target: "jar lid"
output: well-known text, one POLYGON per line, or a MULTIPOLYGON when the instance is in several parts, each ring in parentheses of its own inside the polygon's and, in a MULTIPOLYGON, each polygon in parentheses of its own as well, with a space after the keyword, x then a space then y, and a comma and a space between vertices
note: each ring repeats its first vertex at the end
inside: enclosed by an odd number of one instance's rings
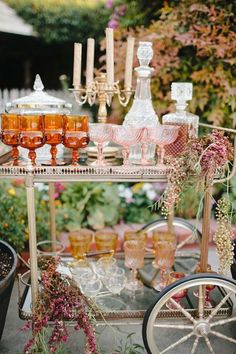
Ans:
POLYGON ((68 103, 65 101, 56 97, 52 96, 48 94, 44 91, 44 86, 41 79, 37 73, 33 87, 34 91, 27 96, 16 99, 11 102, 6 103, 5 110, 7 113, 28 114, 56 113, 64 113, 62 114, 70 113, 73 104, 68 103))

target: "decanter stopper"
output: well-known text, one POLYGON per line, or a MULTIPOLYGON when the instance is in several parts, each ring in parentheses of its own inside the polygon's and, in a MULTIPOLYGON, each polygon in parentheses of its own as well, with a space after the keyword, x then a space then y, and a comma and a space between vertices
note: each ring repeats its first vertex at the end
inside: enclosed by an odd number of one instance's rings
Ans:
POLYGON ((153 56, 152 42, 139 42, 139 46, 137 52, 137 56, 141 67, 142 66, 148 66, 153 56))
POLYGON ((193 87, 192 83, 185 82, 181 83, 173 82, 171 86, 171 96, 172 100, 174 100, 178 102, 184 102, 188 101, 192 99, 192 93, 193 87))

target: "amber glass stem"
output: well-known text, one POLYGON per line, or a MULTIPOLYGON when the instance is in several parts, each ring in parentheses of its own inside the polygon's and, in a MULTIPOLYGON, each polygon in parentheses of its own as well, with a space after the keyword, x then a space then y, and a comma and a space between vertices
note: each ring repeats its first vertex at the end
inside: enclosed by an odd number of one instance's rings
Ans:
POLYGON ((72 152, 72 165, 77 165, 78 163, 79 156, 78 149, 76 148, 74 148, 72 152))
POLYGON ((19 152, 18 147, 12 147, 12 153, 13 161, 13 165, 18 165, 19 152))
POLYGON ((54 145, 52 145, 50 150, 51 156, 52 157, 51 160, 51 165, 56 165, 56 159, 57 151, 57 147, 54 145))
POLYGON ((36 153, 34 149, 30 149, 29 152, 28 156, 31 161, 31 162, 33 166, 36 165, 36 153))
POLYGON ((162 269, 161 268, 160 275, 160 279, 162 288, 163 287, 165 287, 166 283, 166 270, 162 269))

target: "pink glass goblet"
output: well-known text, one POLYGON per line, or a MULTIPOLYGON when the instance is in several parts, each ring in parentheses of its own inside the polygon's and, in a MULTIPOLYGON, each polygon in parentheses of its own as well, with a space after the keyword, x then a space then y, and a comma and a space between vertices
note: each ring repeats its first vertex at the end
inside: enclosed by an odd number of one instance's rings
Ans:
POLYGON ((155 286, 155 290, 160 291, 167 285, 167 274, 169 269, 173 266, 175 257, 176 243, 171 241, 170 241, 160 240, 162 241, 158 241, 155 245, 155 261, 156 265, 160 268, 161 277, 160 279, 160 283, 155 286))
POLYGON ((139 281, 137 279, 137 269, 144 267, 145 244, 143 241, 135 240, 124 241, 125 263, 126 267, 131 269, 131 279, 127 282, 125 287, 129 290, 132 291, 142 290, 143 288, 143 284, 139 281))
POLYGON ((150 134, 150 140, 154 143, 158 145, 157 152, 157 166, 160 168, 165 168, 164 161, 165 150, 165 146, 171 144, 177 139, 179 131, 179 126, 169 125, 159 125, 155 128, 153 128, 150 134))
POLYGON ((97 147, 98 153, 97 160, 92 163, 91 165, 96 166, 105 166, 108 164, 107 163, 104 158, 103 154, 103 150, 106 145, 111 141, 112 137, 112 124, 102 123, 91 123, 90 122, 89 127, 90 140, 94 142, 94 143, 97 147))
POLYGON ((123 147, 122 151, 123 159, 123 165, 125 166, 129 165, 129 160, 128 162, 130 152, 130 148, 131 146, 136 144, 140 142, 142 132, 142 128, 137 128, 130 126, 128 128, 121 125, 115 125, 113 126, 112 127, 112 141, 122 146, 123 147))
MULTIPOLYGON (((167 282, 168 285, 173 283, 182 278, 186 276, 185 275, 183 272, 173 271, 175 272, 170 272, 167 282)), ((172 300, 173 298, 177 304, 181 304, 182 307, 184 307, 181 301, 187 294, 187 289, 183 289, 176 293, 172 296, 172 300)), ((173 310, 174 310, 178 309, 177 305, 176 305, 169 300, 168 302, 167 300, 166 307, 173 310)))

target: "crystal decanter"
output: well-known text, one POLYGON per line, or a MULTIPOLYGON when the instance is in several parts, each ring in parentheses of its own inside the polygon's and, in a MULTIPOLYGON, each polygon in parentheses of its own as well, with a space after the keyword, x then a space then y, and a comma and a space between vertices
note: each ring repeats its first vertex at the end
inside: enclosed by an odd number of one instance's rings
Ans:
MULTIPOLYGON (((134 69, 137 73, 137 82, 133 104, 132 104, 131 108, 125 117, 123 124, 125 127, 129 126, 133 126, 136 128, 140 128, 150 126, 155 126, 159 123, 158 118, 154 110, 152 103, 150 85, 150 80, 152 73, 154 69, 148 66, 153 56, 152 42, 139 42, 137 54, 140 66, 134 69)), ((138 145, 131 147, 130 158, 129 158, 131 162, 140 163, 141 159, 141 147, 139 143, 138 145)), ((148 144, 147 157, 148 159, 153 160, 155 155, 155 144, 148 144)))
POLYGON ((179 134, 175 142, 165 147, 165 151, 166 155, 176 156, 181 153, 184 149, 189 138, 198 137, 198 129, 199 117, 185 110, 187 106, 187 101, 192 100, 192 83, 185 82, 181 83, 173 82, 171 86, 171 98, 176 101, 176 112, 167 114, 162 117, 163 124, 167 124, 176 125, 180 126, 179 134))

